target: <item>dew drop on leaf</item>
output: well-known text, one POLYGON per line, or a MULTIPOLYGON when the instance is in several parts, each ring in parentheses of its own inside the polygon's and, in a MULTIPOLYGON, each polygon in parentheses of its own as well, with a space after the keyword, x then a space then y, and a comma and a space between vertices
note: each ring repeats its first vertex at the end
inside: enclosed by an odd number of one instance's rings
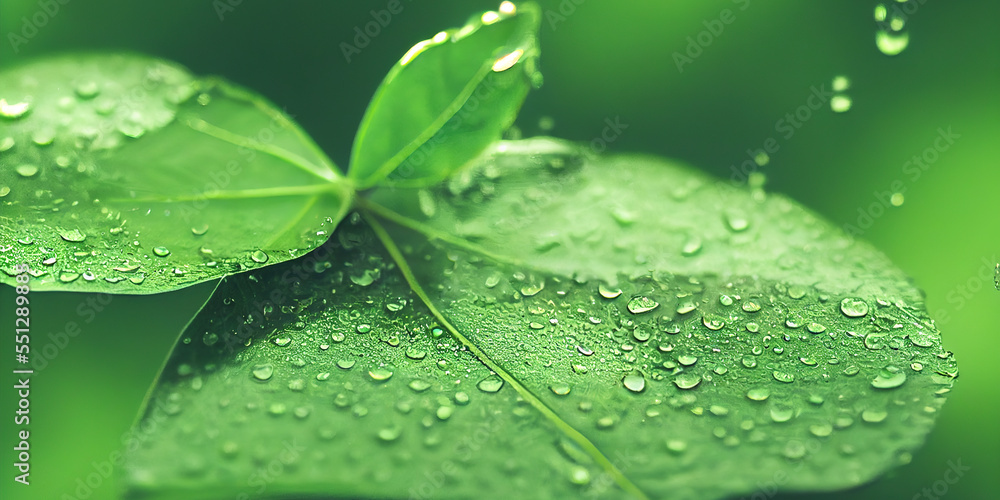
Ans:
POLYGON ((906 373, 895 367, 890 366, 882 370, 873 380, 871 386, 877 389, 894 389, 900 387, 906 380, 906 373))
POLYGON ((612 299, 617 297, 621 295, 622 291, 621 289, 609 287, 601 283, 598 288, 599 293, 603 298, 608 299, 612 299))
POLYGON ((23 177, 33 177, 38 173, 39 169, 36 165, 30 164, 20 164, 15 169, 18 174, 23 177))
POLYGON ((7 102, 6 99, 0 99, 0 117, 11 119, 16 119, 25 115, 30 110, 30 103, 26 102, 12 103, 7 102))
POLYGON ((263 381, 269 380, 273 374, 273 369, 272 365, 268 364, 264 364, 260 365, 253 366, 252 373, 253 377, 258 380, 263 381))
POLYGON ((58 231, 62 239, 69 242, 81 242, 86 239, 86 235, 82 233, 79 229, 75 229, 69 230, 60 228, 58 231))
POLYGON ((266 253, 260 250, 256 250, 251 253, 251 258, 254 262, 262 264, 267 262, 269 257, 266 253))
POLYGON ((153 251, 154 255, 161 257, 165 257, 169 255, 170 255, 170 250, 167 248, 163 246, 158 246, 153 248, 153 251))
POLYGON ((849 317, 863 317, 868 314, 869 308, 868 304, 863 300, 856 298, 846 298, 841 301, 840 308, 843 314, 849 317))
POLYGON ((627 307, 630 312, 634 314, 639 314, 651 311, 660 305, 658 303, 650 298, 643 296, 637 296, 629 300, 627 307))
POLYGON ((496 393, 502 388, 503 384, 503 380, 499 377, 494 375, 486 378, 478 382, 477 386, 481 391, 489 393, 496 393))
POLYGON ((676 376, 673 382, 678 388, 687 390, 692 389, 698 385, 702 380, 700 376, 695 374, 687 373, 682 373, 676 376))
POLYGON ((384 368, 378 368, 368 371, 371 378, 377 381, 385 381, 392 377, 393 371, 383 367, 384 368))
POLYGON ((633 392, 642 392, 645 387, 645 379, 641 373, 637 372, 634 372, 627 375, 623 378, 623 385, 629 390, 633 392))

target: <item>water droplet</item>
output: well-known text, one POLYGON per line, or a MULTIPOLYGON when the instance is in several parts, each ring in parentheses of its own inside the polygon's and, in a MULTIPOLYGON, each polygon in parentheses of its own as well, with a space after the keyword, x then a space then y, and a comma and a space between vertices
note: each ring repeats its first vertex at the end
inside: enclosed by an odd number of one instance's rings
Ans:
POLYGON ((285 336, 280 336, 272 339, 272 344, 273 342, 276 346, 283 347, 289 345, 292 341, 291 337, 285 336))
POLYGON ((729 229, 734 232, 741 232, 746 230, 749 226, 749 221, 744 214, 737 212, 727 212, 725 215, 725 220, 729 229))
POLYGON ((163 257, 170 255, 170 250, 163 246, 158 246, 153 248, 153 252, 156 256, 163 257))
POLYGON ((745 301, 741 306, 742 310, 749 313, 759 312, 761 308, 756 302, 752 301, 745 301))
POLYGON ((338 367, 345 370, 349 370, 350 369, 355 365, 356 361, 354 360, 338 360, 336 363, 338 367))
POLYGON ((65 269, 61 271, 58 279, 64 283, 69 283, 74 281, 80 277, 80 274, 71 270, 65 269))
POLYGON ((78 96, 83 99, 90 99, 96 96, 100 91, 99 85, 94 80, 90 80, 79 83, 75 88, 75 91, 78 96))
POLYGON ((262 264, 267 262, 269 257, 266 253, 258 249, 251 253, 251 258, 254 262, 262 264))
POLYGON ((645 296, 636 296, 629 300, 627 307, 630 312, 634 314, 641 314, 652 310, 659 306, 659 303, 645 296))
POLYGON ((902 32, 896 33, 883 29, 879 29, 876 34, 876 47, 884 54, 890 56, 894 56, 899 54, 907 48, 909 41, 909 32, 902 32))
POLYGON ((772 406, 770 409, 770 415, 773 422, 779 423, 786 422, 790 420, 795 416, 795 412, 794 408, 790 407, 782 406, 772 406))
POLYGON ((355 284, 361 286, 367 286, 371 285, 374 281, 380 277, 380 269, 373 269, 371 270, 364 270, 361 274, 357 275, 350 275, 350 280, 355 284))
POLYGON ((378 431, 377 435, 379 439, 386 442, 390 442, 394 441, 400 437, 402 431, 402 427, 398 426, 390 426, 392 427, 383 428, 378 431))
POLYGON ((870 423, 879 423, 885 420, 887 416, 887 411, 883 409, 867 409, 863 411, 861 416, 863 421, 870 423))
POLYGON ((8 195, 10 193, 11 189, 7 186, 0 186, 0 197, 4 197, 8 195))
POLYGON ((503 385, 503 380, 499 377, 494 375, 486 378, 478 382, 477 386, 481 391, 489 393, 495 393, 499 391, 503 385))
POLYGON ((272 365, 268 364, 264 364, 260 365, 253 366, 252 372, 253 376, 258 380, 263 381, 269 380, 273 374, 273 369, 272 365))
POLYGON ((453 415, 455 408, 456 407, 448 405, 444 405, 437 408, 436 413, 437 418, 442 421, 447 420, 453 415))
POLYGON ((710 330, 717 331, 724 327, 725 323, 722 317, 717 315, 704 315, 702 318, 703 325, 710 330))
POLYGON ((747 395, 748 398, 755 401, 763 401, 767 399, 770 395, 770 391, 765 388, 756 388, 748 390, 747 395))
POLYGON ((614 418, 609 416, 605 416, 597 419, 595 423, 598 429, 609 429, 614 426, 615 422, 614 418))
POLYGON ((608 299, 613 299, 621 295, 622 291, 621 289, 608 287, 603 284, 599 284, 599 293, 603 298, 608 299))
POLYGON ((77 229, 67 230, 68 229, 59 228, 58 231, 62 239, 69 242, 81 242, 86 239, 86 235, 81 232, 77 229))
POLYGON ((815 436, 820 437, 827 437, 831 435, 833 430, 833 426, 829 423, 821 423, 819 424, 814 424, 809 427, 810 432, 815 436))
POLYGON ((677 362, 685 366, 690 366, 696 363, 698 359, 696 356, 688 355, 682 355, 677 358, 677 362))
POLYGON ((38 173, 39 169, 36 165, 30 164, 21 164, 23 165, 18 165, 15 169, 17 173, 23 177, 30 177, 34 176, 38 173))
POLYGON ((571 468, 570 475, 570 482, 577 485, 586 485, 590 483, 591 477, 589 472, 584 466, 575 465, 571 468))
POLYGON ((32 134, 32 141, 38 146, 47 146, 53 143, 55 136, 55 131, 51 129, 41 129, 35 130, 32 134))
POLYGON ((895 367, 890 366, 882 370, 873 380, 871 386, 877 389, 892 389, 900 387, 906 380, 906 373, 895 367))
POLYGON ((676 439, 670 439, 666 441, 666 446, 667 450, 675 454, 679 454, 684 452, 687 448, 687 444, 685 441, 676 439))
POLYGON ((195 226, 191 228, 192 234, 196 236, 201 236, 207 233, 209 229, 209 224, 203 224, 199 226, 195 226))
POLYGON ((416 392, 422 392, 430 388, 431 384, 423 380, 419 379, 414 379, 407 385, 416 392))
POLYGON ((868 304, 860 298, 846 298, 841 301, 840 308, 843 314, 849 317, 863 317, 868 314, 869 308, 868 304))
POLYGON ((686 372, 682 372, 675 377, 673 381, 678 388, 686 390, 694 388, 701 382, 702 378, 698 375, 686 372))
POLYGON ((812 322, 807 325, 807 329, 810 333, 817 334, 822 333, 827 330, 824 325, 814 322, 812 322))
POLYGON ((842 92, 847 90, 850 86, 850 81, 847 76, 838 75, 833 78, 832 83, 832 90, 835 92, 842 92))
POLYGON ((679 314, 686 314, 693 311, 697 308, 695 304, 692 300, 685 300, 680 302, 679 302, 675 310, 679 314))
POLYGON ((830 104, 831 110, 837 113, 841 113, 849 111, 853 105, 852 98, 846 95, 833 95, 830 100, 830 104))
POLYGON ((775 370, 771 373, 774 379, 784 383, 789 383, 793 382, 795 378, 794 374, 777 370, 775 370))
POLYGON ((783 454, 786 458, 793 459, 802 459, 806 454, 806 449, 805 444, 800 441, 792 440, 786 443, 783 450, 783 454))
POLYGON ((697 254, 702 248, 703 242, 701 238, 696 236, 694 236, 687 239, 683 245, 682 250, 682 255, 687 256, 692 256, 697 254))
POLYGON ((645 387, 645 379, 640 372, 633 372, 623 377, 623 385, 629 390, 633 392, 642 392, 645 387))
POLYGON ((431 193, 425 189, 420 189, 417 193, 419 208, 424 215, 429 218, 434 216, 436 212, 436 203, 431 193))
POLYGON ((409 358, 415 360, 421 360, 425 358, 426 352, 420 349, 413 347, 411 347, 406 350, 405 355, 409 358))
POLYGON ((759 325, 755 322, 750 322, 746 323, 745 328, 748 332, 755 333, 759 332, 759 325))
POLYGON ((4 99, 0 99, 0 117, 11 119, 16 119, 21 117, 29 111, 30 107, 30 103, 26 102, 14 103, 9 103, 4 99))
POLYGON ((560 382, 556 382, 549 386, 550 390, 555 394, 560 396, 564 396, 570 393, 571 387, 566 383, 560 382))
POLYGON ((371 378, 377 381, 385 381, 392 377, 393 373, 394 372, 384 367, 369 370, 369 374, 371 378))

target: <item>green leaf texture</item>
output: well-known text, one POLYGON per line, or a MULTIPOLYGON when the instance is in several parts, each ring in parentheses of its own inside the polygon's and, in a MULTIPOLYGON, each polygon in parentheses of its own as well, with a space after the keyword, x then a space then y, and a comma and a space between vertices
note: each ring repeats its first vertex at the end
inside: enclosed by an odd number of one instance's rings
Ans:
POLYGON ((324 242, 349 205, 351 197, 348 184, 314 143, 283 113, 256 95, 218 80, 195 78, 174 64, 143 56, 78 54, 48 58, 9 68, 0 73, 0 254, 0 281, 12 283, 15 265, 27 263, 35 279, 32 289, 144 294, 166 291, 302 255, 324 242))

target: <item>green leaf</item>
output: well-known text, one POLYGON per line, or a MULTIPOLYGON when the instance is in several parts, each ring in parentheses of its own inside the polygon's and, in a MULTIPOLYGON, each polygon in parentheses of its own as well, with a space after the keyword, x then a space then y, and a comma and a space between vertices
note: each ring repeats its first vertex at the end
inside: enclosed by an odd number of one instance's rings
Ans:
POLYGON ((166 291, 300 256, 324 242, 351 202, 349 185, 315 144, 283 113, 257 95, 216 79, 196 79, 174 64, 138 55, 76 55, 44 59, 7 69, 0 73, 0 205, 0 282, 13 283, 17 264, 28 264, 35 279, 31 289, 145 294, 166 291))
POLYGON ((412 47, 389 72, 373 97, 359 127, 353 147, 349 175, 362 190, 381 183, 405 186, 428 185, 444 178, 474 158, 501 135, 513 122, 530 86, 541 84, 541 75, 535 70, 538 51, 536 38, 541 15, 537 6, 531 2, 516 6, 504 1, 499 10, 472 17, 464 27, 444 31, 412 47))
POLYGON ((700 499, 746 494, 779 478, 782 489, 823 491, 857 486, 910 459, 931 428, 958 371, 915 288, 882 255, 782 196, 728 185, 668 161, 633 155, 591 160, 564 143, 543 139, 500 143, 498 151, 445 185, 372 198, 394 201, 398 210, 422 207, 423 220, 402 217, 371 200, 361 202, 375 235, 355 216, 338 230, 337 237, 305 258, 226 281, 185 333, 153 392, 138 429, 150 429, 127 459, 126 488, 136 498, 204 498, 251 493, 265 497, 465 498, 576 497, 700 499))

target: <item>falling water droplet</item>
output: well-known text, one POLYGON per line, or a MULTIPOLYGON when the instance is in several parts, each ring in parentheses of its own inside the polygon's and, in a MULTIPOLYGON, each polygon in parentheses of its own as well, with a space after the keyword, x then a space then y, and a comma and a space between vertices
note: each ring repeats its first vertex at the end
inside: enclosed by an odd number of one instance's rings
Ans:
POLYGON ((899 54, 907 48, 909 41, 909 33, 906 31, 896 33, 883 29, 879 29, 876 34, 876 44, 878 49, 884 54, 890 56, 894 56, 899 54))
POLYGON ((846 95, 833 95, 830 100, 830 104, 831 110, 837 113, 841 113, 849 111, 851 108, 853 103, 852 98, 846 95))

